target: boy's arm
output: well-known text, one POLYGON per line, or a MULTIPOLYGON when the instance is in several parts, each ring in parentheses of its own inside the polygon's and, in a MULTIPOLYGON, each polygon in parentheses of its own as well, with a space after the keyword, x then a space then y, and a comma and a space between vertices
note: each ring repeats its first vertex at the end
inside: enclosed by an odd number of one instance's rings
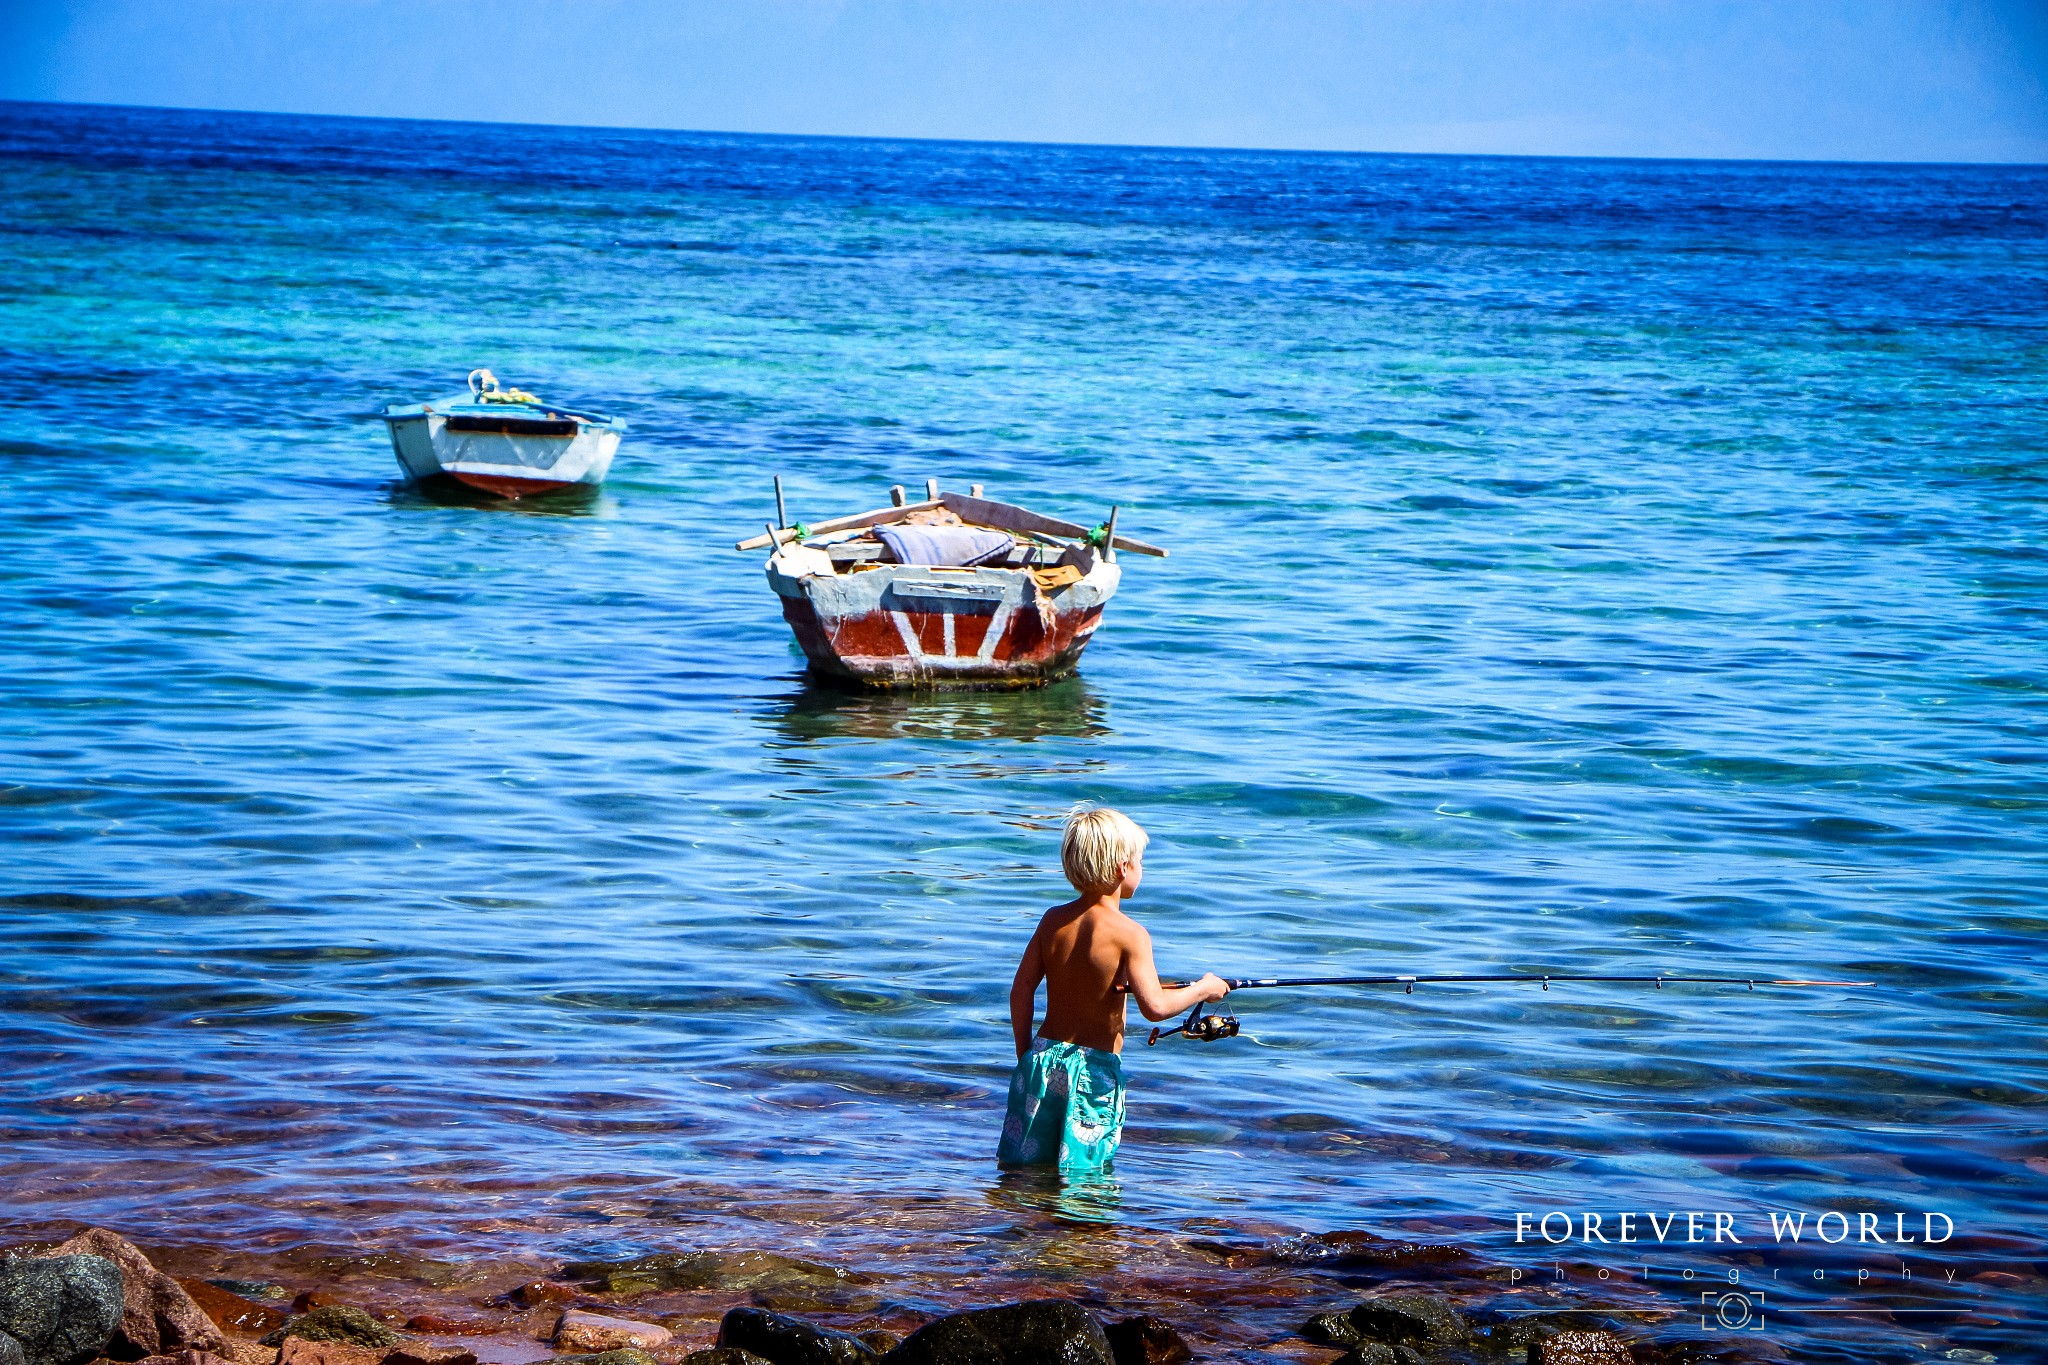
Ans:
POLYGON ((1134 935, 1126 949, 1125 976, 1128 987, 1147 1021, 1160 1022, 1191 1009, 1196 1003, 1222 999, 1230 988, 1211 972, 1195 982, 1175 989, 1163 988, 1157 976, 1149 934, 1133 921, 1134 935))
POLYGON ((1029 1049, 1034 1026, 1035 998, 1038 985, 1045 975, 1038 933, 1035 929, 1020 962, 1010 991, 1009 1004, 1017 1057, 1021 1060, 1029 1049))

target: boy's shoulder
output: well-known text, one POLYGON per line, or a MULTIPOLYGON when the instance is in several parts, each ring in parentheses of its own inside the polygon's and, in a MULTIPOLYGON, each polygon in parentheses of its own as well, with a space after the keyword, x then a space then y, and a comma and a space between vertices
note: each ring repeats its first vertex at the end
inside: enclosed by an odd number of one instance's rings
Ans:
POLYGON ((1058 929, 1082 920, 1093 919, 1098 927, 1116 936, 1137 939, 1145 937, 1147 933, 1140 924, 1120 908, 1088 903, 1082 898, 1078 898, 1050 907, 1042 914, 1038 927, 1039 932, 1058 929))

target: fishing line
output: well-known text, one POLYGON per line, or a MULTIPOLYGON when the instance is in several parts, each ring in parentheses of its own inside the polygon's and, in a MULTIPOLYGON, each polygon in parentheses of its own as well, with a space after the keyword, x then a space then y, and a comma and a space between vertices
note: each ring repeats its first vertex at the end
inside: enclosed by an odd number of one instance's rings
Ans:
MULTIPOLYGON (((1808 988, 1820 987, 1857 988, 1875 986, 1875 981, 1856 981, 1664 974, 1656 975, 1633 975, 1504 973, 1500 974, 1390 975, 1298 978, 1224 978, 1230 990, 1347 985, 1403 985, 1405 994, 1413 994, 1415 985, 1445 983, 1538 983, 1547 992, 1552 982, 1572 982, 1650 984, 1661 990, 1666 984, 1717 984, 1742 985, 1752 991, 1759 987, 1808 988)), ((1239 1034, 1239 1022, 1232 1013, 1204 1014, 1206 1002, 1198 1002, 1185 1020, 1173 1029, 1152 1028, 1147 1046, 1177 1035, 1196 1041, 1211 1042, 1239 1034)))

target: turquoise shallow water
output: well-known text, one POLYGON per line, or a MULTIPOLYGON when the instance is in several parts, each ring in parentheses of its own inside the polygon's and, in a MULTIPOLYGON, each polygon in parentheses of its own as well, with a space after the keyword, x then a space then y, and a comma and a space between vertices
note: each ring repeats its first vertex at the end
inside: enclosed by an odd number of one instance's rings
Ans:
MULTIPOLYGON (((1128 809, 1155 837, 1139 905, 1169 969, 1237 974, 1500 970, 1862 976, 1859 994, 1585 987, 1245 993, 1239 1041, 1136 1052, 1117 1217, 1164 1226, 1214 1213, 1298 1227, 1431 1225, 1509 1258, 1516 1210, 1944 1211, 1959 1228, 1948 1262, 2004 1268, 1972 1301, 1998 1321, 2040 1302, 2044 1103, 2048 510, 2042 395, 2048 171, 1324 156, 775 139, 0 106, 0 457, 7 472, 0 959, 2 1211, 249 1239, 380 1235, 520 1243, 523 1214, 587 1210, 609 1188, 983 1193, 1009 1065, 1003 991, 1035 913, 1058 898, 1057 821, 1084 798, 1128 809), (800 518, 865 507, 930 476, 1091 523, 1109 509, 1173 558, 1134 560, 1078 678, 1023 696, 852 698, 810 686, 744 537, 769 516, 778 471, 800 518), (556 506, 447 505, 403 489, 374 409, 446 391, 473 365, 634 424, 603 493, 556 506)), ((1807 1343, 1892 1341, 1907 1329, 1812 1318, 1807 1343)), ((602 1215, 614 1239, 640 1238, 634 1206, 602 1215)), ((2002 1338, 1942 1319, 1940 1344, 2002 1338)))

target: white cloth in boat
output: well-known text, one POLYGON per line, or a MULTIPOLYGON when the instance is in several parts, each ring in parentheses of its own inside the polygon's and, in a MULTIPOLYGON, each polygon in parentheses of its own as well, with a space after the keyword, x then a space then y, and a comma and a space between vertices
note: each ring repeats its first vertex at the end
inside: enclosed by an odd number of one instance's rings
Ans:
POLYGON ((884 525, 876 528, 876 533, 899 564, 933 566, 973 566, 1005 557, 1013 545, 1012 537, 1003 532, 965 526, 884 525))

